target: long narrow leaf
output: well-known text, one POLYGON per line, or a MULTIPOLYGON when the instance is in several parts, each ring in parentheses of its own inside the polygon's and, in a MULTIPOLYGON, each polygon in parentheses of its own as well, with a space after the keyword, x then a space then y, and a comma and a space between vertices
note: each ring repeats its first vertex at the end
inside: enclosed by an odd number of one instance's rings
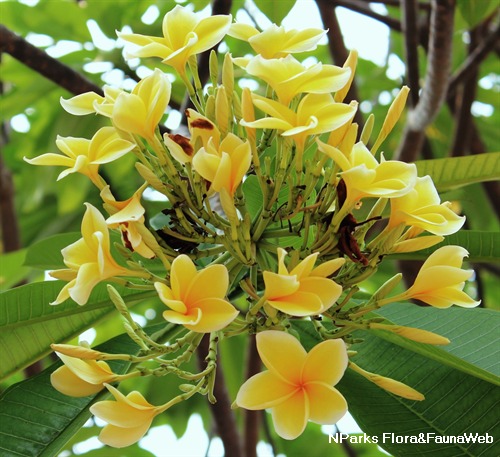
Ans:
POLYGON ((457 157, 419 161, 415 162, 417 167, 419 176, 430 175, 435 183, 436 187, 440 192, 468 185, 473 183, 496 180, 500 179, 500 152, 487 153, 470 156, 457 157))
MULTIPOLYGON (((58 281, 50 281, 41 283, 34 283, 4 292, 0 296, 0 350, 2 361, 0 365, 0 380, 38 360, 50 352, 50 343, 64 342, 78 335, 104 317, 114 309, 104 285, 96 287, 86 305, 80 306, 71 300, 56 306, 48 305, 56 297, 63 283, 58 281)), ((124 288, 120 293, 130 301, 135 301, 154 296, 153 292, 139 292, 124 288)))

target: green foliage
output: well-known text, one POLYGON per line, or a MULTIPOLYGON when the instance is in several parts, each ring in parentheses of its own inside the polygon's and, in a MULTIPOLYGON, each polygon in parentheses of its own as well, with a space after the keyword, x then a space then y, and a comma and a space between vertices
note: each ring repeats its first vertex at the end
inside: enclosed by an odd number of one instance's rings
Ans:
POLYGON ((278 2, 269 1, 265 0, 255 0, 255 3, 261 12, 265 14, 270 21, 276 24, 280 25, 282 21, 294 6, 297 0, 281 0, 278 2))
MULTIPOLYGON (((395 324, 409 326, 435 332, 449 338, 452 342, 449 346, 439 347, 413 342, 382 331, 355 331, 353 337, 364 341, 350 347, 357 353, 352 360, 364 369, 402 382, 416 389, 427 397, 425 401, 417 402, 403 399, 385 391, 348 369, 338 388, 346 397, 351 412, 365 433, 379 437, 379 445, 395 455, 419 455, 423 452, 446 456, 463 455, 495 455, 496 444, 446 444, 390 443, 390 437, 383 443, 383 433, 390 433, 402 436, 417 436, 421 433, 456 436, 469 433, 478 434, 493 433, 497 417, 492 412, 500 400, 498 386, 500 382, 496 341, 500 316, 495 311, 462 309, 442 310, 423 308, 406 304, 391 304, 377 313, 395 324), (447 319, 443 323, 444 312, 447 319)), ((306 322, 298 322, 295 326, 301 329, 301 342, 307 347, 312 347, 319 339, 311 325, 306 322)))
MULTIPOLYGON (((78 335, 93 325, 115 309, 109 298, 104 284, 94 290, 88 303, 83 307, 70 300, 56 306, 50 306, 49 302, 54 301, 62 285, 58 280, 40 283, 34 283, 4 292, 0 296, 0 325, 2 329, 0 336, 0 347, 2 355, 2 362, 0 370, 0 380, 38 360, 51 352, 50 343, 64 342, 78 335)), ((151 292, 132 292, 128 289, 122 291, 122 295, 132 301, 139 300, 152 296, 151 292)))
POLYGON ((434 182, 437 189, 441 192, 478 182, 484 182, 500 179, 500 152, 492 152, 473 156, 469 156, 448 158, 419 161, 416 162, 419 176, 430 175, 434 182))
MULTIPOLYGON (((57 454, 65 444, 83 425, 90 417, 89 407, 95 401, 107 399, 110 395, 106 390, 99 393, 94 396, 79 398, 68 397, 54 390, 50 382, 50 374, 62 364, 59 362, 37 375, 13 386, 5 391, 0 397, 0 420, 2 424, 0 448, 5 456, 18 455, 51 457, 57 454)), ((97 348, 101 351, 112 353, 127 352, 131 354, 138 354, 139 347, 132 342, 126 334, 112 339, 97 348)), ((120 374, 126 373, 130 363, 121 361, 114 361, 109 363, 115 373, 120 374)), ((162 328, 157 326, 150 329, 150 334, 162 328)))

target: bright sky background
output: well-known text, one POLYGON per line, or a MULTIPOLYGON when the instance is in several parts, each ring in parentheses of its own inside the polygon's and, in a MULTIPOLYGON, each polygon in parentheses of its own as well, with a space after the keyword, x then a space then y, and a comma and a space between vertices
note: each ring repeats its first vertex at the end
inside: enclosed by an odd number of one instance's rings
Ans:
MULTIPOLYGON (((372 61, 383 67, 389 57, 388 76, 398 79, 404 72, 404 64, 393 56, 388 57, 389 28, 379 22, 343 8, 338 8, 338 15, 347 48, 357 49, 361 58, 372 61)), ((151 428, 146 437, 141 440, 140 446, 161 457, 223 457, 223 447, 220 438, 215 438, 209 443, 208 437, 203 427, 201 417, 194 413, 189 420, 187 431, 181 439, 176 438, 171 428, 165 425, 151 428)), ((284 27, 298 29, 310 27, 322 28, 322 24, 316 4, 314 0, 297 0, 297 3, 283 22, 284 27)), ((32 34, 28 38, 33 44, 48 46, 47 52, 56 58, 82 48, 80 44, 70 41, 53 44, 50 37, 32 34)), ((88 63, 86 70, 92 72, 105 72, 102 79, 108 84, 123 85, 123 73, 118 70, 111 70, 111 63, 88 63)), ((91 20, 87 24, 93 39, 93 46, 105 50, 112 50, 117 44, 117 40, 104 35, 95 21, 91 20)), ((337 424, 339 431, 346 433, 362 433, 349 413, 337 424)), ((81 454, 103 446, 96 437, 74 446, 74 453, 81 454)), ((23 133, 29 130, 29 120, 22 113, 11 120, 12 128, 23 133)), ((154 22, 159 14, 157 6, 150 6, 142 17, 142 21, 147 24, 154 22)), ((273 455, 269 446, 261 441, 257 448, 259 457, 265 457, 273 455)), ((81 335, 80 339, 91 343, 95 336, 95 331, 91 329, 81 335)), ((262 27, 269 25, 268 19, 257 11, 256 17, 262 27)), ((323 427, 326 441, 328 433, 334 433, 334 426, 323 427)), ((386 13, 385 7, 381 5, 371 5, 377 12, 386 13)), ((36 5, 39 0, 18 0, 29 5, 36 5)), ((237 20, 245 22, 245 14, 237 15, 237 20)), ((250 0, 249 8, 252 12, 256 6, 250 0)), ((140 71, 146 71, 138 67, 138 76, 145 77, 140 71)), ((143 316, 134 316, 139 323, 143 316)), ((97 420, 97 424, 103 426, 104 422, 97 420)), ((208 8, 205 12, 205 16, 209 14, 208 8)), ((65 457, 64 452, 59 457, 65 457)))

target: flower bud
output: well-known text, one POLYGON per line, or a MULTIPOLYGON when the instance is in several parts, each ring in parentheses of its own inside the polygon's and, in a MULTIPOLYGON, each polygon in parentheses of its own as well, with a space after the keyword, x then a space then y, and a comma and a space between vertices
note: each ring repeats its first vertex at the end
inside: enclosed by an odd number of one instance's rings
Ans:
POLYGON ((377 329, 389 331, 395 333, 404 337, 411 340, 422 343, 437 345, 446 345, 450 343, 450 340, 447 338, 432 332, 426 330, 402 326, 390 325, 378 323, 371 323, 370 326, 371 329, 377 329))
POLYGON ((84 360, 97 360, 101 357, 101 353, 92 349, 82 346, 77 346, 65 344, 51 344, 51 347, 55 352, 72 357, 84 360))

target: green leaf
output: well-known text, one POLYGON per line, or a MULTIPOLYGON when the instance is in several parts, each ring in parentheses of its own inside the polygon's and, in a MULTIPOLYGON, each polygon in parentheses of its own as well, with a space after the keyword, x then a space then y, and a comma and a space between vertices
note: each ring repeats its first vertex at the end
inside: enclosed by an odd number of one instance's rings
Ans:
POLYGON ((264 0, 254 0, 254 2, 261 12, 265 14, 270 21, 279 25, 280 25, 282 21, 288 14, 295 4, 297 0, 282 0, 278 2, 274 1, 264 0))
POLYGON ((61 253, 62 249, 77 241, 81 237, 81 233, 77 232, 70 232, 51 236, 37 242, 28 248, 25 260, 24 265, 45 270, 50 270, 63 268, 67 268, 64 263, 61 253))
POLYGON ((500 386, 500 361, 498 350, 500 319, 500 315, 497 311, 486 309, 467 309, 455 307, 446 310, 442 310, 429 307, 419 307, 406 303, 396 303, 383 308, 372 315, 384 317, 394 324, 427 330, 446 337, 452 342, 448 345, 437 346, 415 342, 388 331, 370 331, 380 338, 434 360, 470 375, 500 386), (462 335, 467 335, 466 340, 462 335))
MULTIPOLYGON (((62 364, 58 362, 38 375, 12 386, 3 393, 0 398, 0 421, 2 425, 0 432, 0 452, 2 456, 38 456, 52 457, 57 454, 67 441, 80 429, 90 416, 88 408, 94 401, 106 399, 109 395, 108 391, 103 391, 93 396, 81 398, 75 398, 66 396, 53 389, 50 383, 50 374, 62 364)), ((101 352, 138 354, 140 348, 125 334, 114 338, 97 347, 101 352)), ((120 374, 126 373, 131 363, 121 361, 110 361, 110 366, 115 373, 120 374)), ((148 333, 153 333, 165 327, 163 323, 148 329, 148 333)))
POLYGON ((457 5, 462 17, 469 26, 470 30, 478 24, 494 11, 498 6, 498 2, 495 0, 458 0, 457 5))
POLYGON ((500 179, 500 152, 493 152, 476 155, 419 161, 415 162, 419 176, 430 175, 433 180, 436 187, 440 192, 468 185, 477 182, 491 181, 500 179))
POLYGON ((7 253, 2 253, 2 258, 0 264, 0 291, 2 291, 12 287, 24 279, 29 274, 29 269, 23 266, 23 262, 26 255, 26 249, 19 250, 7 253))
MULTIPOLYGON (((347 399, 349 410, 365 433, 378 437, 378 444, 396 457, 409 457, 421 455, 437 455, 445 457, 498 455, 495 444, 463 443, 448 444, 431 442, 427 443, 392 443, 384 433, 393 433, 400 437, 425 435, 430 432, 436 436, 459 436, 466 434, 492 435, 499 421, 494 411, 500 400, 500 389, 493 384, 387 341, 372 332, 356 330, 353 337, 364 339, 362 343, 352 345, 350 349, 358 353, 351 359, 365 370, 403 382, 425 395, 426 399, 420 402, 407 400, 386 392, 351 370, 347 370, 341 382, 336 386, 347 399)), ((471 331, 467 331, 462 327, 457 333, 452 350, 466 360, 473 360, 480 366, 483 357, 492 360, 498 343, 498 335, 493 335, 497 342, 478 349, 478 329, 473 326, 471 331)), ((302 342, 308 350, 320 340, 309 322, 302 321, 293 324, 300 332, 302 342)), ((441 319, 432 321, 429 327, 441 325, 445 329, 454 325, 456 320, 441 319)))
MULTIPOLYGON (((109 299, 105 284, 98 285, 92 293, 88 303, 82 307, 70 300, 56 306, 48 305, 56 297, 63 283, 59 281, 50 281, 41 283, 35 283, 16 288, 0 294, 0 351, 2 355, 2 363, 0 367, 0 380, 38 360, 51 352, 50 344, 64 342, 78 335, 114 310, 114 306, 109 299)), ((120 288, 120 292, 128 303, 156 295, 153 292, 141 292, 120 288)))
POLYGON ((462 456, 497 455, 494 444, 467 443, 463 444, 417 443, 399 444, 390 442, 390 438, 384 442, 384 433, 393 433, 403 438, 407 436, 427 436, 427 432, 439 436, 460 436, 466 434, 491 435, 498 424, 495 409, 500 399, 498 387, 413 353, 373 336, 368 335, 363 343, 364 349, 360 352, 359 344, 352 348, 359 351, 354 361, 368 371, 378 373, 398 380, 415 388, 426 396, 425 401, 417 402, 403 399, 382 390, 359 375, 348 370, 337 387, 347 399, 350 412, 365 433, 379 437, 379 445, 395 456, 408 457, 423 455, 438 455, 442 457, 462 456))
POLYGON ((440 243, 430 248, 415 252, 400 254, 394 254, 390 256, 392 258, 418 260, 426 260, 430 254, 439 248, 448 245, 457 245, 463 247, 470 253, 466 261, 478 263, 482 262, 491 263, 498 263, 500 260, 500 232, 489 232, 469 230, 462 230, 454 234, 448 236, 440 243))

